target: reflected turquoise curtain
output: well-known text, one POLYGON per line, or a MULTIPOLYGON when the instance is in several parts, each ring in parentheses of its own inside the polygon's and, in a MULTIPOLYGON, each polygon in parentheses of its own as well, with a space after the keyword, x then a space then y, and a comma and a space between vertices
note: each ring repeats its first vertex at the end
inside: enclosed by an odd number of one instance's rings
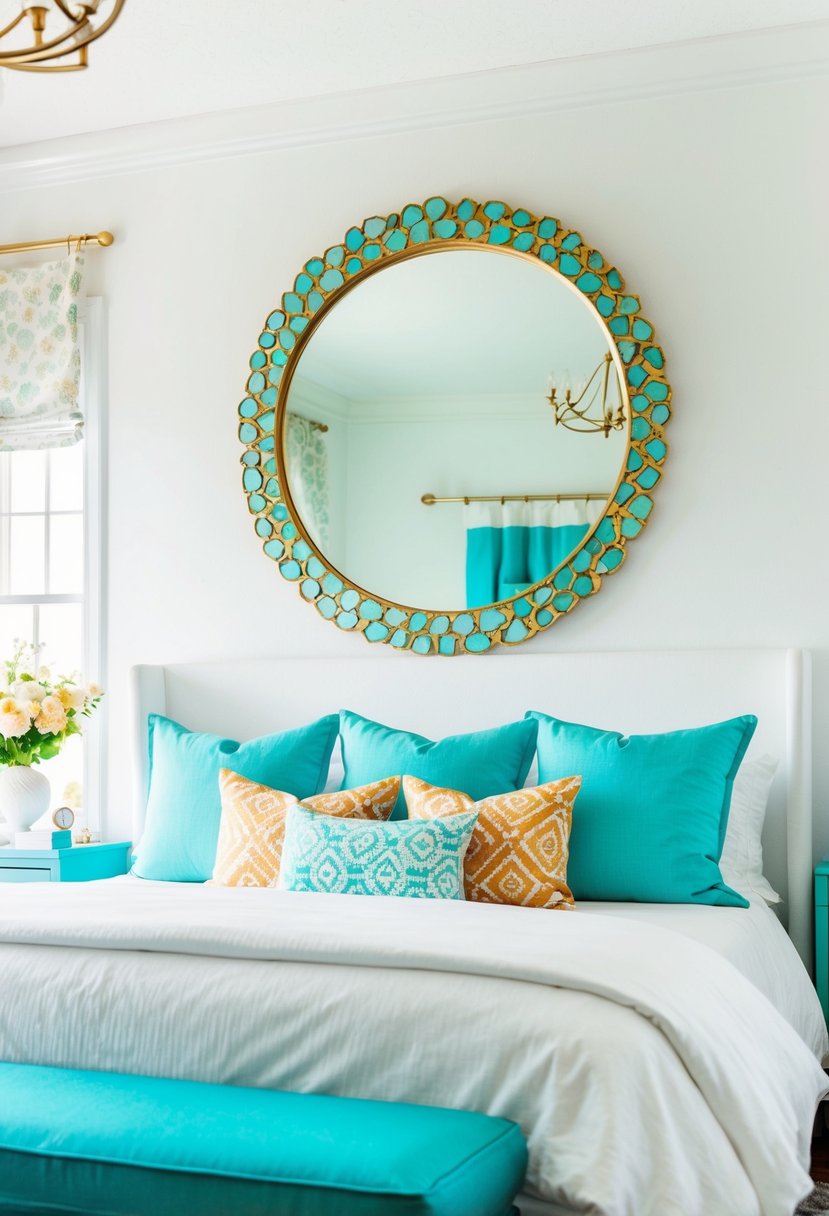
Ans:
POLYGON ((466 607, 478 607, 514 596, 545 577, 572 553, 598 517, 600 502, 557 502, 471 503, 466 507, 466 607))

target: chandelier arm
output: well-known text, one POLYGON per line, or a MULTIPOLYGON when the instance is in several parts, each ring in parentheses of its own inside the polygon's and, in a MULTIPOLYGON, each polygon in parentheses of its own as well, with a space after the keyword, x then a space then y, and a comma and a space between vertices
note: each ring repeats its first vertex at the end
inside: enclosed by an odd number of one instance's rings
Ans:
POLYGON ((75 43, 62 51, 58 49, 69 39, 75 36, 89 20, 81 21, 74 18, 75 23, 70 29, 65 29, 57 36, 36 46, 4 52, 0 52, 0 63, 5 55, 12 57, 20 56, 23 61, 29 61, 33 62, 45 58, 50 58, 72 53, 81 43, 75 43))
POLYGON ((607 366, 609 356, 605 355, 595 368, 584 387, 581 393, 572 403, 575 408, 584 398, 593 382, 601 372, 603 368, 607 366))
POLYGON ((17 16, 7 25, 2 29, 0 29, 0 38, 2 38, 12 31, 23 19, 26 15, 25 10, 21 9, 17 16))
POLYGON ((88 67, 88 60, 81 59, 76 63, 67 64, 61 63, 4 63, 0 59, 0 66, 10 71, 30 72, 43 74, 52 73, 67 73, 81 71, 88 67))
POLYGON ((595 380, 601 366, 600 364, 593 372, 578 397, 571 401, 575 407, 584 399, 590 389, 593 382, 595 380))
POLYGON ((592 424, 594 420, 587 417, 588 413, 594 401, 592 401, 582 409, 579 409, 574 406, 571 406, 569 412, 578 418, 587 420, 592 424))
POLYGON ((595 433, 603 431, 604 427, 603 424, 595 423, 590 420, 586 419, 584 421, 586 425, 581 427, 572 425, 563 419, 560 424, 573 433, 595 433))
POLYGON ((590 382, 589 382, 582 394, 574 401, 567 402, 567 408, 570 412, 579 417, 585 417, 596 402, 599 390, 598 385, 594 390, 589 400, 580 408, 580 404, 584 399, 588 390, 590 382))
POLYGON ((26 67, 26 65, 35 65, 45 60, 64 57, 84 48, 104 34, 113 24, 122 10, 125 0, 114 0, 112 12, 99 26, 92 26, 88 16, 79 19, 74 17, 75 25, 50 41, 42 43, 39 47, 20 51, 0 52, 0 65, 26 67), (84 27, 88 27, 87 36, 75 40, 71 46, 63 46, 67 39, 74 38, 84 27), (3 62, 7 58, 12 60, 18 56, 21 61, 19 65, 3 62))

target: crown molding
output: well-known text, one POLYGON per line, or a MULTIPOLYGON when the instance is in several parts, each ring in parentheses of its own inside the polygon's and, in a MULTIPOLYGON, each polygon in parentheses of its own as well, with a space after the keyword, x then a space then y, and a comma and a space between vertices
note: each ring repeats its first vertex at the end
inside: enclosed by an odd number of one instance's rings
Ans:
POLYGON ((559 111, 639 102, 684 94, 805 80, 829 75, 829 20, 805 24, 467 74, 145 124, 8 148, 0 152, 0 192, 59 186, 89 180, 325 144, 515 118, 539 117, 559 111))

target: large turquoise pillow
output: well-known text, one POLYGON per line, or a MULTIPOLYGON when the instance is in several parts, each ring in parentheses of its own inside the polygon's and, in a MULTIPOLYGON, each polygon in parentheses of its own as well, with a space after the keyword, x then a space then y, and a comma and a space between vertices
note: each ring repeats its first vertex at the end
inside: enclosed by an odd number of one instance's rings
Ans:
POLYGON ((725 884, 718 865, 724 843, 734 779, 758 721, 751 714, 706 727, 659 734, 629 736, 566 722, 531 710, 530 716, 539 722, 538 745, 539 783, 546 783, 571 774, 581 774, 582 785, 572 822, 567 880, 577 900, 630 901, 748 906, 745 899, 725 884))
POLYGON ((468 811, 441 819, 388 822, 338 818, 294 806, 287 811, 279 886, 292 891, 362 895, 386 895, 460 900, 464 898, 463 862, 478 816, 477 811, 468 811))
POLYGON ((164 716, 148 716, 150 776, 145 828, 132 872, 142 878, 170 881, 201 882, 210 879, 215 862, 221 813, 219 771, 224 767, 256 782, 303 798, 321 792, 326 782, 331 752, 336 740, 338 717, 332 714, 302 728, 265 736, 242 743, 210 734, 193 732, 164 716))
MULTIPOLYGON (((515 791, 524 785, 535 751, 538 724, 530 718, 480 732, 450 736, 438 741, 381 724, 343 709, 340 713, 340 732, 344 770, 343 789, 352 788, 391 776, 413 776, 438 787, 462 790, 476 802, 493 795, 515 791)), ((406 815, 402 791, 391 819, 399 819, 406 815)))

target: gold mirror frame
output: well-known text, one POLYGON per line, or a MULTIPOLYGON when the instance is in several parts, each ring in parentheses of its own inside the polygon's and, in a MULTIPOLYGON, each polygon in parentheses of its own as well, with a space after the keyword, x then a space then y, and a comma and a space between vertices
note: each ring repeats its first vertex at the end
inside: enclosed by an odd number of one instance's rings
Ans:
POLYGON ((499 643, 515 646, 550 626, 601 588, 602 579, 623 564, 628 543, 646 527, 653 504, 651 492, 660 480, 668 448, 663 433, 671 414, 671 389, 664 376, 665 356, 655 338, 653 325, 641 316, 639 298, 627 292, 622 275, 576 233, 552 217, 538 217, 499 201, 453 203, 435 196, 385 217, 373 216, 348 230, 342 243, 307 261, 277 309, 268 315, 251 359, 246 394, 239 407, 244 492, 265 554, 277 563, 281 576, 298 585, 301 596, 344 632, 358 632, 368 641, 422 654, 482 653, 499 643), (423 609, 395 603, 360 587, 335 568, 309 537, 293 502, 286 471, 282 439, 291 380, 306 343, 328 311, 366 277, 396 262, 446 248, 481 247, 536 260, 583 295, 605 330, 627 399, 628 443, 624 466, 604 513, 572 554, 546 577, 517 596, 484 607, 449 611, 423 609))

